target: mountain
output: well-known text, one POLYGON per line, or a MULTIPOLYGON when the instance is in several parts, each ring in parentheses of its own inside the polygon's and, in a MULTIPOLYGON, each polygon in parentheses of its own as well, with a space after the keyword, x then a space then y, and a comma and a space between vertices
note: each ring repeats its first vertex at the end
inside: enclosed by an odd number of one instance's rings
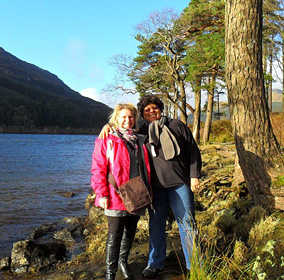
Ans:
POLYGON ((282 100, 282 90, 278 89, 273 89, 272 96, 273 103, 274 102, 281 102, 282 100))
POLYGON ((77 92, 71 89, 55 75, 34 65, 21 60, 9 53, 0 47, 0 132, 33 133, 98 133, 103 125, 108 121, 108 117, 112 109, 104 104, 82 96, 77 92))

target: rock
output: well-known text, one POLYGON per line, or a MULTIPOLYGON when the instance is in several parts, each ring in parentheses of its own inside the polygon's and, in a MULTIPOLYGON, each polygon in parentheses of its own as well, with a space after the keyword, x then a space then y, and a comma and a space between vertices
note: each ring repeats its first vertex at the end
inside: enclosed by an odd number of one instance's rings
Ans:
POLYGON ((93 224, 97 224, 100 219, 104 217, 104 213, 102 209, 97 207, 91 207, 89 210, 88 214, 88 218, 91 223, 93 224))
POLYGON ((84 224, 86 216, 80 216, 76 217, 67 217, 62 220, 60 224, 64 227, 66 227, 71 234, 73 238, 80 237, 84 236, 83 235, 84 228, 84 224))
POLYGON ((85 202, 85 209, 88 210, 94 205, 94 201, 95 201, 96 194, 89 194, 85 202))
POLYGON ((76 195, 74 193, 70 191, 71 192, 67 192, 63 195, 66 197, 73 197, 76 195))
POLYGON ((37 244, 29 239, 24 241, 20 241, 13 244, 11 256, 11 271, 15 273, 20 274, 28 272, 45 272, 53 268, 57 265, 59 261, 63 261, 65 257, 66 251, 66 246, 63 244, 58 244, 54 243, 48 244, 37 244))
POLYGON ((275 208, 277 209, 284 210, 284 198, 282 195, 281 197, 277 197, 273 198, 275 199, 275 208))
POLYGON ((55 224, 44 224, 38 227, 34 230, 32 232, 26 239, 33 240, 35 240, 47 235, 47 234, 52 232, 56 230, 56 228, 55 224))
POLYGON ((10 268, 10 264, 11 260, 9 257, 5 257, 5 258, 0 259, 0 270, 8 270, 10 268))
POLYGON ((75 243, 75 239, 73 238, 71 234, 68 230, 69 229, 65 228, 59 231, 55 232, 54 237, 54 239, 69 243, 75 243))
POLYGON ((90 233, 91 232, 87 229, 84 229, 83 234, 85 236, 89 235, 90 233))
POLYGON ((67 242, 74 241, 74 238, 83 236, 84 224, 85 216, 80 216, 78 217, 67 217, 56 222, 51 224, 44 224, 38 227, 34 230, 28 235, 27 240, 31 240, 41 244, 48 243, 53 243, 55 239, 65 241, 67 242))
POLYGON ((85 216, 80 216, 74 217, 70 216, 72 217, 65 217, 64 219, 60 220, 58 224, 61 224, 67 227, 69 231, 73 231, 79 226, 81 226, 85 218, 85 216))

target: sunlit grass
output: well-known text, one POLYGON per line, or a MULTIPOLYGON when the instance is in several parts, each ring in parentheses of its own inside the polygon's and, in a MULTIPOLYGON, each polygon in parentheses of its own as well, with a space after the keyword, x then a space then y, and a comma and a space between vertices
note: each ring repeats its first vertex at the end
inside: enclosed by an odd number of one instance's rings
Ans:
MULTIPOLYGON (((253 276, 252 268, 255 262, 251 261, 247 263, 247 259, 245 257, 247 254, 247 247, 241 242, 236 242, 234 251, 233 255, 229 247, 225 252, 219 253, 213 245, 208 245, 212 247, 202 250, 201 251, 200 241, 193 243, 191 262, 191 271, 184 275, 184 280, 234 280, 249 280, 258 279, 253 276)), ((215 242, 211 242, 212 244, 215 242)))
MULTIPOLYGON (((184 276, 186 280, 222 280, 226 279, 231 280, 276 280, 284 279, 284 226, 283 213, 279 212, 275 212, 272 214, 267 213, 262 207, 256 206, 251 209, 249 213, 244 215, 242 221, 239 219, 239 227, 245 227, 244 232, 248 232, 239 238, 247 237, 243 241, 234 237, 231 243, 224 250, 220 251, 220 243, 218 246, 218 235, 213 234, 211 239, 208 240, 206 244, 203 244, 204 249, 200 251, 200 246, 194 244, 193 249, 191 263, 192 267, 189 275, 184 276), (243 222, 248 221, 247 225, 243 222)), ((204 235, 208 235, 207 227, 202 227, 198 230, 204 235)), ((210 226, 218 228, 221 225, 213 221, 210 226)), ((203 243, 200 239, 197 244, 203 243)), ((210 218, 214 218, 213 214, 210 218)), ((217 228, 215 232, 219 232, 217 228)))

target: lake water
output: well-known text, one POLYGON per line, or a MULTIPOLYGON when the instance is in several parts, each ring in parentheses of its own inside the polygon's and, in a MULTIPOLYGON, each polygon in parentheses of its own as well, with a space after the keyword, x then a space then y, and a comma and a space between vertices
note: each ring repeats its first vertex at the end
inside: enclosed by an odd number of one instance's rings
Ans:
POLYGON ((93 149, 96 136, 82 135, 42 135, 20 134, 0 134, 0 258, 9 255, 13 242, 23 239, 36 227, 44 223, 53 222, 64 217, 77 215, 86 214, 84 206, 87 195, 91 192, 90 182, 91 156, 93 149), (64 194, 71 191, 74 193, 75 197, 65 197, 64 194))

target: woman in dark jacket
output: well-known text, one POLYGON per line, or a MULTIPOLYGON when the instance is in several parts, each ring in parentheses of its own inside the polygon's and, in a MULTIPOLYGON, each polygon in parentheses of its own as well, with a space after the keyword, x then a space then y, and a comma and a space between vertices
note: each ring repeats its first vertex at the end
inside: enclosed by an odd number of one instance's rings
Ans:
POLYGON ((154 211, 149 208, 149 214, 150 218, 149 223, 149 255, 148 264, 143 272, 143 276, 147 278, 153 278, 165 267, 166 253, 166 233, 165 231, 168 205, 170 205, 178 225, 187 269, 190 270, 190 260, 193 242, 196 234, 194 212, 194 197, 193 193, 199 188, 199 181, 201 169, 201 156, 197 145, 187 125, 180 121, 162 116, 164 106, 162 101, 157 97, 153 95, 147 95, 140 98, 138 105, 138 109, 145 122, 140 128, 139 133, 143 132, 148 135, 148 142, 146 145, 150 155, 151 179, 151 183, 153 191, 153 205, 154 211))

